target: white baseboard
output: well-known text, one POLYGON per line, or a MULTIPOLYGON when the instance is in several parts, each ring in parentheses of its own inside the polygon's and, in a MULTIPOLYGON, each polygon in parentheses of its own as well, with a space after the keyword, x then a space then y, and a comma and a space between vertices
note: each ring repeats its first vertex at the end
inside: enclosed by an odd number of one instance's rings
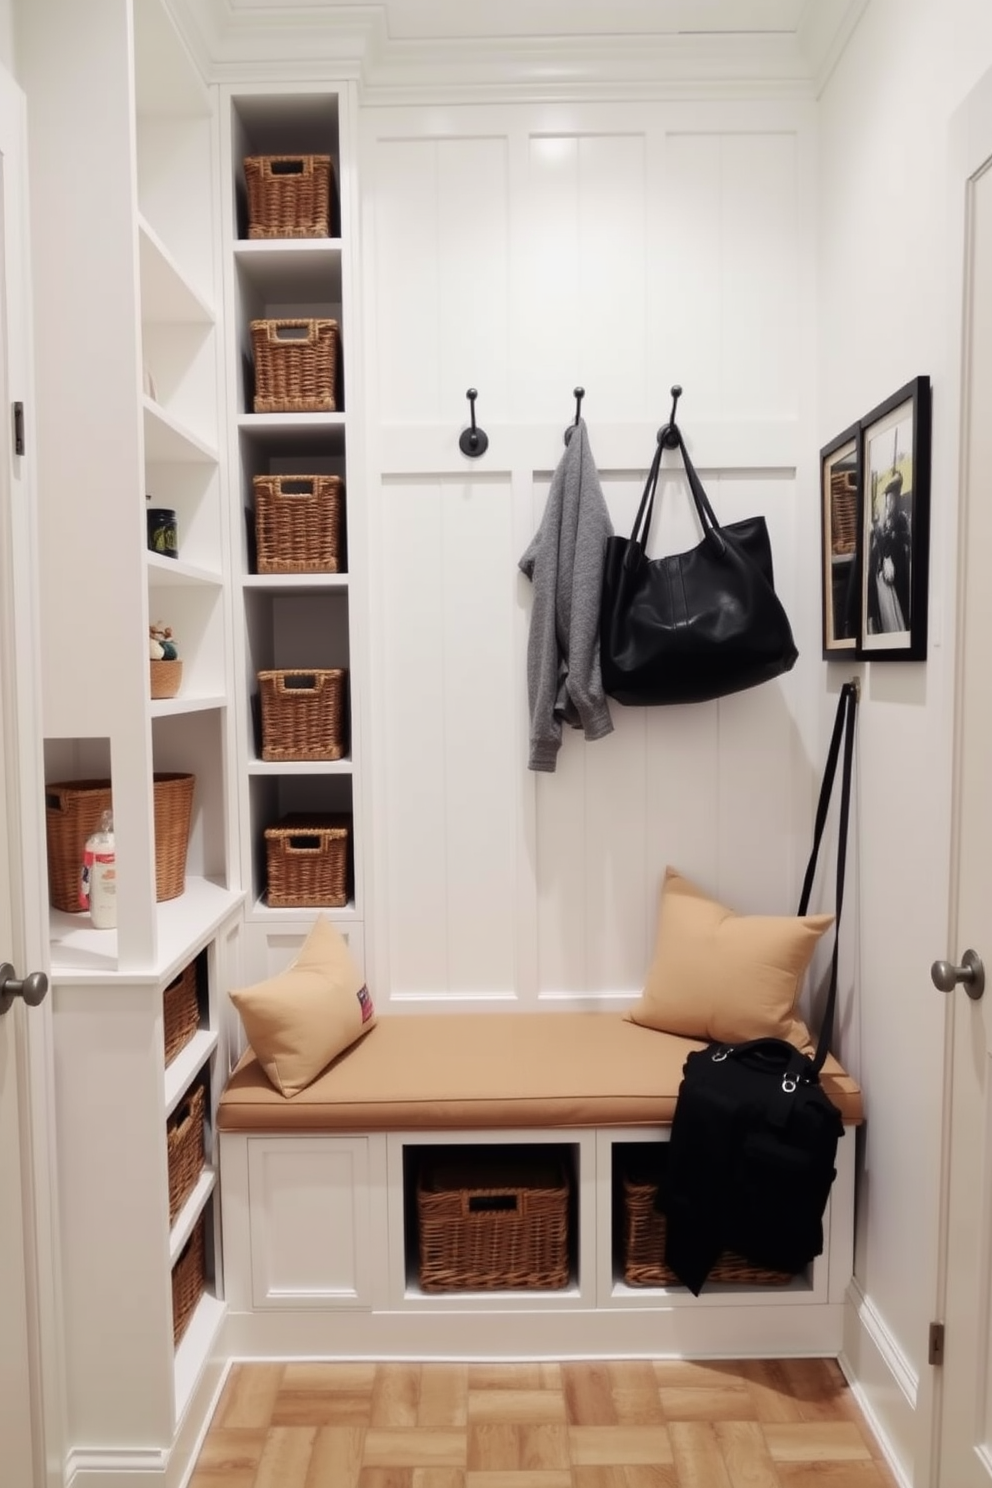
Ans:
POLYGON ((838 1362, 900 1488, 913 1488, 913 1466, 918 1430, 915 1418, 919 1389, 919 1377, 873 1305, 853 1281, 848 1290, 844 1322, 844 1339, 838 1362))

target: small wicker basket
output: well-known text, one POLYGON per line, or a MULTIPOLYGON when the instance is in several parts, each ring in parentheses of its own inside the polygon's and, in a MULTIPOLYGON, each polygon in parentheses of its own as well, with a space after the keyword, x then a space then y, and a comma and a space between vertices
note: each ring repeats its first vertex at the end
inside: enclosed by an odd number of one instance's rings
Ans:
POLYGON ((250 327, 253 347, 256 383, 253 405, 255 413, 310 412, 332 412, 336 410, 335 392, 338 343, 338 322, 334 320, 290 318, 252 321, 250 327))
MULTIPOLYGON (((636 1169, 623 1177, 624 1219, 624 1280, 631 1286, 676 1287, 683 1285, 665 1261, 666 1217, 654 1208, 659 1185, 636 1169)), ((793 1280, 792 1274, 759 1267, 733 1252, 725 1249, 707 1275, 707 1283, 731 1283, 759 1286, 786 1285, 793 1280)))
POLYGON ((335 475, 263 475, 253 477, 257 570, 259 574, 308 572, 337 573, 342 570, 343 480, 335 475))
POLYGON ((831 550, 835 556, 855 554, 857 543, 857 486, 854 472, 840 470, 831 474, 831 550))
POLYGON ((319 760, 338 760, 346 753, 346 672, 341 669, 312 670, 290 669, 258 672, 262 727, 262 758, 266 761, 319 760))
POLYGON ((205 1217, 201 1215, 188 1241, 178 1257, 171 1274, 172 1292, 174 1346, 178 1346, 183 1336, 206 1286, 206 1264, 205 1217))
POLYGON ((169 699, 176 696, 181 686, 183 666, 182 660, 150 659, 150 695, 153 700, 169 699))
POLYGON ((195 1186, 204 1165, 205 1157, 204 1126, 204 1086, 196 1086, 168 1121, 166 1130, 167 1148, 169 1206, 169 1219, 172 1224, 195 1186))
MULTIPOLYGON (((71 913, 81 913, 78 894, 85 841, 98 828, 103 811, 112 809, 111 782, 103 778, 45 784, 46 828, 50 903, 54 908, 71 913)), ((153 778, 157 902, 178 898, 185 890, 185 872, 195 781, 193 774, 156 772, 153 778)))
POLYGON ((425 1291, 520 1289, 561 1289, 569 1283, 568 1227, 569 1183, 561 1163, 540 1156, 523 1161, 480 1163, 477 1153, 473 1159, 423 1161, 416 1190, 420 1251, 419 1282, 425 1291))
POLYGON ((294 155, 251 156, 243 159, 248 195, 249 239, 326 237, 330 235, 330 211, 332 163, 329 155, 294 155))
POLYGON ((348 817, 323 813, 293 813, 283 818, 278 825, 265 830, 268 881, 267 904, 274 908, 318 907, 339 908, 347 905, 349 889, 349 850, 351 826, 348 817))
POLYGON ((164 1055, 164 1065, 168 1065, 194 1037, 199 1027, 199 1011, 197 989, 196 963, 191 961, 163 991, 164 1055))

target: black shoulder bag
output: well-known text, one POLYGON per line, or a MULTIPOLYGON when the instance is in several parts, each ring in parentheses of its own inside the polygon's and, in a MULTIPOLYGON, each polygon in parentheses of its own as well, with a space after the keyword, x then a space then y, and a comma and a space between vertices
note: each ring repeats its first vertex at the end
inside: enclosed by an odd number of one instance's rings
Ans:
POLYGON ((818 1081, 832 1038, 837 990, 839 936, 847 845, 857 694, 854 683, 843 685, 815 818, 814 839, 798 913, 807 911, 842 739, 844 750, 837 861, 835 935, 826 1008, 815 1054, 810 1058, 785 1040, 761 1039, 734 1045, 713 1045, 687 1055, 656 1205, 666 1214, 665 1262, 696 1296, 720 1253, 727 1248, 759 1267, 797 1274, 823 1250, 822 1218, 835 1174, 836 1146, 844 1131, 841 1116, 818 1081))
POLYGON ((798 655, 788 617, 775 591, 769 535, 763 515, 720 526, 676 424, 668 424, 659 432, 658 443, 630 538, 610 537, 605 552, 600 618, 600 664, 605 692, 624 705, 651 705, 689 703, 710 700, 758 685, 792 669, 798 655), (703 535, 701 543, 685 553, 649 560, 647 549, 663 448, 679 448, 703 535))

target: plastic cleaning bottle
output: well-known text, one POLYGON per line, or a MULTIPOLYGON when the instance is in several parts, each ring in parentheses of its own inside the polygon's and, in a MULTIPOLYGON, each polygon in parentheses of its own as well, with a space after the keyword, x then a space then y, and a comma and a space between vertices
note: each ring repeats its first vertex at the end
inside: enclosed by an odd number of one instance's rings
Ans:
POLYGON ((117 924, 116 862, 112 812, 108 810, 102 813, 99 828, 86 840, 80 887, 80 905, 89 909, 92 923, 95 928, 115 928, 117 924))

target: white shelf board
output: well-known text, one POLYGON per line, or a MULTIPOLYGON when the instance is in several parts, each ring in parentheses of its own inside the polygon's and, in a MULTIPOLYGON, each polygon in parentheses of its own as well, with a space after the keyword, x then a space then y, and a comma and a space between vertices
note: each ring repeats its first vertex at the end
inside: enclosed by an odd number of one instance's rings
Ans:
POLYGON ((333 574, 329 573, 300 573, 296 574, 245 574, 242 579, 243 589, 273 593, 292 592, 321 592, 330 590, 346 591, 349 586, 350 575, 346 573, 333 574))
POLYGON ((209 1058, 219 1041, 219 1033, 199 1028, 192 1038, 165 1068, 163 1083, 166 1116, 170 1116, 183 1097, 190 1083, 209 1058))
POLYGON ((198 291, 188 281, 179 265, 153 228, 143 217, 139 217, 139 250, 142 320, 148 323, 212 325, 215 321, 214 312, 198 291))
POLYGON ((264 292, 284 291, 287 283, 292 284, 292 298, 300 302, 311 301, 340 303, 342 298, 341 239, 324 238, 289 240, 239 240, 234 247, 235 265, 241 277, 264 292))
POLYGON ((175 1385, 175 1415, 177 1424, 183 1418, 204 1367, 208 1361, 226 1312, 226 1304, 211 1293, 205 1292, 198 1303, 175 1353, 174 1373, 175 1385))
POLYGON ((105 983, 121 977, 122 985, 151 984, 172 976, 195 955, 243 900, 243 892, 226 889, 206 879, 187 875, 185 891, 181 896, 157 905, 158 945, 156 961, 143 972, 119 973, 117 961, 117 930, 94 930, 88 914, 74 915, 54 909, 50 910, 50 941, 52 980, 63 985, 105 983))
POLYGON ((269 907, 262 898, 256 900, 250 915, 251 920, 269 922, 298 921, 302 918, 311 918, 321 913, 333 921, 356 921, 360 919, 354 901, 349 901, 347 905, 339 908, 324 906, 302 906, 282 909, 269 907))
POLYGON ((216 1185, 217 1179, 216 1169, 204 1166, 192 1191, 183 1205, 170 1231, 169 1241, 170 1259, 170 1267, 174 1265, 183 1247, 192 1233, 194 1226, 216 1185))
POLYGON ((218 463, 217 450, 185 427, 154 400, 144 395, 142 400, 144 427, 145 461, 152 463, 218 463))
POLYGON ((353 773, 353 763, 350 757, 334 761, 267 761, 255 759, 248 762, 247 773, 254 776, 316 775, 349 775, 353 773))
POLYGON ((226 708, 228 701, 227 696, 215 694, 206 694, 199 696, 192 694, 181 693, 174 698, 150 700, 150 714, 152 718, 185 714, 226 708))
POLYGON ((204 586, 218 588, 222 587, 223 578, 220 572, 202 568, 196 565, 192 565, 179 558, 173 558, 146 549, 146 563, 148 582, 151 587, 183 587, 204 586))
POLYGON ((241 414, 237 421, 239 434, 262 450, 278 451, 284 454, 315 456, 343 456, 345 448, 345 431, 346 415, 342 412, 325 413, 241 414))

